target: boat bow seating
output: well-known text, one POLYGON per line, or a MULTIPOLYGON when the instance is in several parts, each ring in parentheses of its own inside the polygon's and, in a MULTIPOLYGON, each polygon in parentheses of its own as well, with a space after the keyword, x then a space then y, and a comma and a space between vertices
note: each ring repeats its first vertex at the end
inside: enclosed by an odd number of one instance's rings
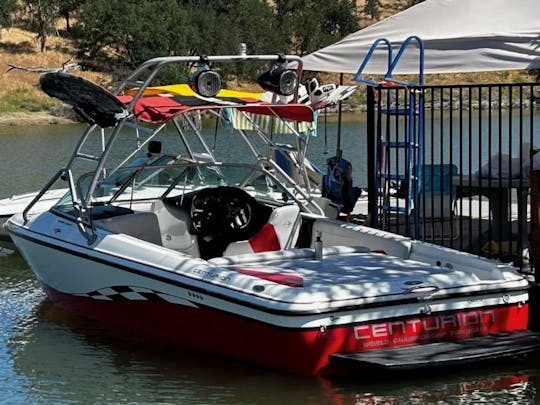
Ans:
POLYGON ((364 226, 347 223, 341 223, 338 228, 335 220, 327 219, 319 219, 314 222, 312 236, 311 246, 313 247, 317 233, 320 232, 324 246, 363 246, 367 247, 373 251, 382 251, 386 254, 404 259, 408 259, 410 255, 412 244, 411 239, 399 235, 386 232, 364 226))
MULTIPOLYGON (((295 249, 255 253, 248 253, 231 256, 216 257, 208 260, 211 263, 222 267, 270 262, 302 259, 311 260, 316 258, 314 249, 310 248, 293 248, 295 249)), ((356 253, 368 253, 370 249, 363 246, 331 246, 323 249, 323 256, 342 255, 356 253)))

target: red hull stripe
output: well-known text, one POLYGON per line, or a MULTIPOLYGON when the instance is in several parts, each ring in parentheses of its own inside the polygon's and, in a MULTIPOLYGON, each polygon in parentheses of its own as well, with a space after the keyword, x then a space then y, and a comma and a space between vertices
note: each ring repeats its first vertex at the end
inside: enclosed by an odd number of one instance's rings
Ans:
POLYGON ((528 305, 515 304, 488 308, 469 308, 464 310, 428 315, 420 315, 326 328, 308 329, 291 329, 278 327, 214 309, 187 306, 154 300, 132 301, 104 301, 67 294, 45 287, 52 300, 75 312, 100 321, 115 329, 161 341, 195 348, 248 361, 281 370, 308 375, 329 372, 329 355, 336 353, 348 353, 417 344, 454 340, 500 332, 527 329, 528 305))

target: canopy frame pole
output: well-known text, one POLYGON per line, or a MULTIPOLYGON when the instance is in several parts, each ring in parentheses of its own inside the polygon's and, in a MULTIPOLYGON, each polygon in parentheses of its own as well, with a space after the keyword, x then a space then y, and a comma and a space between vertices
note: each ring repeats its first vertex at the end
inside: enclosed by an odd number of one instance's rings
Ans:
POLYGON ((378 214, 377 201, 378 197, 377 182, 377 172, 375 155, 377 152, 377 147, 375 125, 375 89, 372 85, 367 85, 366 114, 366 120, 367 174, 368 198, 368 210, 366 224, 375 228, 378 228, 378 214))
MULTIPOLYGON (((342 103, 341 99, 338 103, 338 126, 337 130, 336 149, 336 156, 337 156, 341 157, 342 155, 341 143, 342 121, 342 103)), ((343 73, 340 73, 340 85, 343 85, 343 73)))

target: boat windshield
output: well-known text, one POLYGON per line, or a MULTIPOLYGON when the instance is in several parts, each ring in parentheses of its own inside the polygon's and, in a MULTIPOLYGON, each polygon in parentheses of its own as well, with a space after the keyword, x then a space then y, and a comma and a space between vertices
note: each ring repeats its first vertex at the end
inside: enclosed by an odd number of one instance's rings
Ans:
MULTIPOLYGON (((150 200, 187 194, 207 187, 230 186, 239 187, 260 201, 277 206, 291 203, 294 199, 292 192, 286 188, 281 182, 267 171, 256 165, 242 164, 229 164, 209 162, 197 162, 174 158, 170 159, 158 159, 149 164, 143 164, 137 167, 131 165, 118 169, 110 176, 99 181, 94 191, 91 201, 95 205, 118 203, 140 200, 150 200)), ((93 176, 93 172, 89 172, 79 178, 77 189, 79 196, 86 196, 93 176)), ((57 204, 54 208, 68 214, 73 214, 73 205, 71 196, 68 192, 57 204)))

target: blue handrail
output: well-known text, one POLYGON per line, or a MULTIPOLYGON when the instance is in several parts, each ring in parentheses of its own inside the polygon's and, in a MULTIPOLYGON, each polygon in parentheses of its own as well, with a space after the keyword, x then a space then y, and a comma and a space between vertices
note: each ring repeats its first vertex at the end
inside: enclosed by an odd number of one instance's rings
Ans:
POLYGON ((392 63, 392 43, 388 39, 384 38, 377 38, 371 46, 363 60, 358 70, 353 79, 354 81, 366 84, 375 87, 379 86, 379 83, 371 79, 366 78, 362 76, 362 72, 366 67, 374 52, 378 45, 382 42, 386 44, 388 51, 388 63, 387 65, 389 70, 392 63))
POLYGON ((413 86, 418 85, 423 86, 424 82, 424 45, 422 39, 415 35, 412 35, 405 39, 405 40, 399 49, 397 54, 389 66, 389 68, 385 76, 385 80, 408 86, 413 86), (409 44, 413 39, 417 42, 419 50, 419 71, 418 84, 411 82, 397 79, 392 77, 392 74, 402 55, 409 44))

